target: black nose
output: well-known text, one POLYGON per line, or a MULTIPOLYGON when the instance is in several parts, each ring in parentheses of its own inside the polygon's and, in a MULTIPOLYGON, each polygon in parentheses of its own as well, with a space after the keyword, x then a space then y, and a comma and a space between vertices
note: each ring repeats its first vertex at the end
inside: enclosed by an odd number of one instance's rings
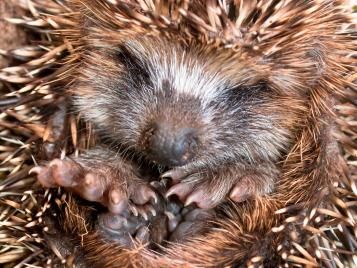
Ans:
POLYGON ((197 132, 194 128, 184 127, 183 128, 175 127, 165 124, 159 124, 152 128, 149 134, 148 144, 147 149, 148 157, 160 164, 170 166, 179 166, 183 165, 187 163, 194 157, 197 150, 198 143, 197 132))

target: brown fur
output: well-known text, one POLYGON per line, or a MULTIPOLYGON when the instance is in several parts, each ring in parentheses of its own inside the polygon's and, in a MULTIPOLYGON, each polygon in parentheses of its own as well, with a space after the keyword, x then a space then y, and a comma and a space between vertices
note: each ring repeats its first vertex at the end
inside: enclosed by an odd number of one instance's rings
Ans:
MULTIPOLYGON (((285 247, 295 239, 287 239, 288 234, 298 228, 299 224, 295 225, 288 225, 289 211, 276 212, 285 208, 295 206, 298 210, 305 206, 314 207, 327 200, 332 192, 333 182, 347 180, 350 175, 333 134, 335 118, 333 106, 348 83, 346 76, 351 70, 347 57, 350 45, 350 36, 337 33, 343 24, 349 22, 340 10, 338 1, 326 1, 319 4, 313 1, 309 4, 293 1, 287 3, 285 8, 277 15, 275 24, 283 23, 282 27, 276 26, 276 31, 263 27, 264 20, 258 20, 250 25, 249 31, 238 34, 227 17, 218 15, 212 10, 217 10, 217 6, 212 2, 207 3, 211 10, 198 1, 187 10, 184 3, 180 12, 176 5, 171 10, 164 4, 156 6, 158 14, 175 17, 184 14, 181 18, 179 31, 174 25, 167 26, 164 19, 144 14, 123 4, 118 5, 118 9, 111 9, 100 1, 74 1, 73 10, 78 10, 79 19, 67 24, 68 29, 58 32, 60 38, 65 37, 75 48, 67 60, 76 66, 82 62, 86 47, 86 42, 102 46, 111 45, 119 40, 130 39, 142 34, 161 35, 178 38, 178 42, 191 42, 204 48, 208 56, 211 50, 222 49, 222 58, 212 59, 211 68, 219 70, 222 61, 231 60, 234 65, 236 58, 240 59, 239 73, 226 73, 228 77, 249 83, 262 78, 269 80, 273 89, 285 97, 272 104, 278 111, 280 107, 290 107, 292 112, 283 119, 284 126, 292 130, 295 138, 289 151, 279 164, 281 175, 272 194, 238 204, 224 204, 219 209, 222 216, 211 223, 212 228, 204 235, 199 235, 184 243, 169 245, 158 254, 141 246, 131 250, 121 248, 102 239, 93 226, 89 230, 89 234, 83 236, 83 240, 71 235, 74 230, 81 234, 88 232, 78 220, 78 215, 83 213, 82 218, 89 217, 75 201, 69 203, 66 215, 58 228, 60 233, 67 234, 70 241, 74 240, 72 246, 77 249, 74 253, 77 266, 104 267, 196 267, 242 265, 262 262, 266 266, 274 267, 283 262, 284 256, 278 246, 285 247), (261 30, 259 38, 254 36, 257 30, 261 30), (84 20, 86 14, 93 22, 84 20), (121 19, 115 18, 114 14, 120 14, 121 19), (207 15, 207 10, 212 13, 210 19, 207 15), (152 30, 148 25, 158 25, 152 30), (219 25, 217 18, 221 19, 222 26, 219 25), (280 226, 284 226, 284 230, 278 230, 280 226), (68 213, 69 209, 77 213, 68 213), (119 32, 117 28, 126 29, 119 32), (301 18, 296 14, 303 14, 301 18), (197 19, 195 14, 202 19, 197 19)), ((241 7, 238 26, 246 26, 251 21, 242 19, 248 16, 250 10, 257 9, 258 5, 244 0, 241 7)), ((102 62, 109 74, 114 73, 112 62, 104 58, 102 62)), ((91 94, 90 89, 81 88, 79 92, 74 90, 72 94, 81 94, 87 97, 91 94)), ((87 61, 97 63, 98 56, 87 61)), ((267 5, 266 15, 272 9, 267 5)), ((61 78, 67 78, 66 73, 61 78)))

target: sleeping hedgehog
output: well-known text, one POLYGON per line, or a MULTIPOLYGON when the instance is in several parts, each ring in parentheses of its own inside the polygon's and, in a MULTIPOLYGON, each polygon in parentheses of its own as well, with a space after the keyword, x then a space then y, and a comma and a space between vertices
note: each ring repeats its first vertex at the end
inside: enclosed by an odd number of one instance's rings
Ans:
POLYGON ((56 32, 56 36, 71 44, 64 62, 72 67, 56 76, 67 87, 63 107, 93 125, 96 145, 75 155, 50 159, 31 169, 30 173, 36 173, 39 181, 45 187, 63 187, 96 207, 93 213, 85 201, 74 199, 67 205, 92 224, 89 233, 80 240, 72 231, 81 229, 77 217, 69 215, 60 222, 49 214, 45 220, 54 232, 48 235, 63 256, 74 254, 73 264, 79 267, 121 267, 125 266, 154 267, 189 267, 259 265, 275 267, 282 262, 277 253, 283 247, 284 239, 279 230, 288 217, 285 207, 324 202, 333 183, 349 176, 333 132, 335 128, 333 106, 348 84, 347 77, 352 68, 347 57, 353 38, 340 28, 350 20, 342 13, 342 4, 338 1, 164 1, 73 0, 60 2, 66 9, 76 11, 66 28, 56 32))

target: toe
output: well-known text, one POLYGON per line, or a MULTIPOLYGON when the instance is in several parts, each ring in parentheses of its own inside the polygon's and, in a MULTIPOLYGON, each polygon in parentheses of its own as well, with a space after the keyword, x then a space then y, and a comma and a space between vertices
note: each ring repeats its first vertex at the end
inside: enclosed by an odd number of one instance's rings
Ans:
POLYGON ((128 224, 128 222, 126 218, 122 216, 119 215, 115 215, 108 213, 101 215, 101 219, 100 219, 102 222, 104 227, 107 228, 114 230, 118 230, 126 228, 126 227, 128 224))
POLYGON ((151 200, 156 204, 158 201, 158 197, 157 195, 149 186, 145 185, 141 185, 136 188, 138 189, 133 189, 133 193, 130 197, 135 204, 139 205, 143 205, 147 203, 151 200))
POLYGON ((213 213, 212 210, 208 209, 193 209, 184 216, 185 220, 188 221, 193 221, 191 222, 197 221, 201 221, 206 220, 211 217, 213 213))
POLYGON ((30 174, 34 173, 37 174, 37 178, 40 183, 45 187, 51 188, 56 186, 55 180, 54 182, 52 174, 51 169, 50 169, 46 167, 36 166, 29 171, 30 174))
POLYGON ((78 185, 78 178, 80 174, 80 166, 74 162, 69 160, 65 160, 55 159, 50 162, 49 167, 50 168, 52 172, 53 178, 57 185, 65 187, 73 187, 77 185, 78 185))
POLYGON ((250 196, 251 195, 249 189, 246 184, 245 181, 240 181, 242 182, 239 182, 235 185, 233 187, 230 192, 229 197, 229 198, 235 202, 242 202, 248 199, 250 196))
POLYGON ((136 240, 137 240, 142 243, 148 243, 149 241, 150 235, 149 228, 145 226, 143 226, 139 228, 135 236, 136 240))
POLYGON ((167 216, 168 220, 168 228, 169 232, 173 232, 177 227, 181 220, 181 215, 178 215, 176 216, 172 213, 168 211, 165 211, 165 215, 167 216))
POLYGON ((76 192, 78 192, 78 194, 84 198, 89 201, 101 201, 102 199, 105 188, 101 182, 102 178, 92 173, 87 173, 84 177, 83 181, 78 185, 75 188, 76 192))
POLYGON ((119 234, 120 233, 125 233, 134 234, 138 228, 140 228, 144 223, 136 217, 130 216, 128 217, 120 214, 103 213, 105 214, 100 215, 99 218, 99 222, 102 227, 106 230, 110 231, 114 231, 119 234))
POLYGON ((138 214, 143 218, 144 218, 145 221, 148 221, 149 219, 148 213, 147 212, 144 207, 137 207, 138 214))
POLYGON ((110 191, 108 195, 108 208, 111 213, 115 214, 119 214, 126 210, 128 207, 128 200, 125 194, 123 194, 120 190, 116 189, 114 189, 110 191))
POLYGON ((193 227, 195 223, 193 222, 183 222, 179 224, 171 235, 170 237, 170 241, 176 242, 181 241, 186 237, 188 237, 192 231, 193 227))

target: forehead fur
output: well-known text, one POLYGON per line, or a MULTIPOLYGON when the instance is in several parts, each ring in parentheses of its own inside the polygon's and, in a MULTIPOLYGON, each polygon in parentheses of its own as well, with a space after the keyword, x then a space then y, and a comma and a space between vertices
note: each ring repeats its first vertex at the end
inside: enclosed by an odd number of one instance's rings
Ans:
MULTIPOLYGON (((246 79, 255 77, 260 73, 264 73, 265 79, 285 90, 310 87, 323 83, 329 84, 328 79, 336 79, 344 70, 343 66, 334 63, 339 51, 346 51, 345 41, 341 42, 345 37, 336 33, 347 20, 337 9, 342 7, 334 0, 316 1, 310 0, 288 0, 284 1, 270 0, 263 1, 255 0, 213 1, 161 1, 73 0, 81 15, 79 24, 83 25, 80 36, 86 36, 82 41, 84 46, 107 47, 137 39, 143 36, 168 40, 173 43, 180 44, 187 47, 203 47, 207 54, 234 55, 229 62, 238 70, 240 65, 249 66, 254 66, 254 72, 248 68, 246 79)), ((159 54, 161 47, 156 47, 159 54)))

